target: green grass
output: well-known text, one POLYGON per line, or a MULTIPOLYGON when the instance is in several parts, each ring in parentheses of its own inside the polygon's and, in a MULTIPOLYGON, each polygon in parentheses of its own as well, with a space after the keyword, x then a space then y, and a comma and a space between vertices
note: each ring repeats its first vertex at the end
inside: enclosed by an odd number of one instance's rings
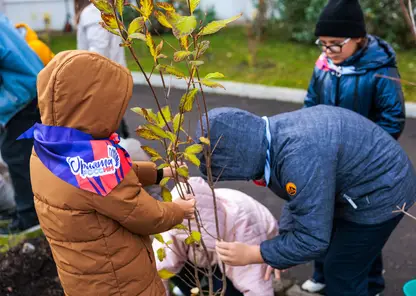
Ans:
MULTIPOLYGON (((307 45, 283 41, 270 37, 258 46, 258 50, 256 67, 249 68, 247 61, 249 56, 247 40, 243 29, 236 27, 226 29, 207 39, 211 41, 211 48, 204 57, 205 64, 201 68, 202 74, 218 71, 226 75, 226 79, 235 81, 286 87, 307 89, 314 64, 319 54, 318 49, 313 45, 307 45)), ((416 82, 416 50, 398 52, 398 60, 400 72, 403 79, 416 82)), ((53 36, 51 45, 54 52, 76 48, 75 35, 53 36)), ((153 65, 153 61, 145 44, 138 41, 135 47, 138 56, 145 70, 151 72, 153 65)), ((174 51, 167 43, 178 49, 178 42, 172 35, 164 35, 165 43, 163 53, 172 58, 174 51)), ((416 86, 403 85, 406 101, 416 101, 416 86)), ((133 72, 139 70, 131 56, 127 52, 128 66, 133 72)), ((179 69, 186 70, 184 63, 179 63, 179 69)), ((159 37, 154 37, 156 44, 161 41, 159 37)))

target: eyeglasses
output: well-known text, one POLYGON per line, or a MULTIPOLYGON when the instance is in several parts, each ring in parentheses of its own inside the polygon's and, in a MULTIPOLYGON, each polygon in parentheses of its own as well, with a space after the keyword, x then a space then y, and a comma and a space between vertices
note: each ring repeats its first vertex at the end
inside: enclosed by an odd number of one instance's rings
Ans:
POLYGON ((328 45, 328 46, 322 43, 320 39, 316 40, 315 44, 324 52, 325 52, 328 50, 332 53, 341 53, 342 51, 343 46, 347 44, 351 39, 352 38, 347 38, 342 42, 338 44, 328 45))

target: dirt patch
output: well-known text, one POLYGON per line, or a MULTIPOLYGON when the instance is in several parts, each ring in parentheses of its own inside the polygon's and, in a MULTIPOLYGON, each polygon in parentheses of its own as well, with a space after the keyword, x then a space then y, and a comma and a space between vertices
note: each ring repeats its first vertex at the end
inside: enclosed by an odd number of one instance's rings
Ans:
POLYGON ((44 237, 30 239, 12 248, 6 253, 0 255, 0 296, 63 296, 64 294, 58 278, 56 267, 48 243, 44 237), (32 246, 28 245, 29 242, 32 246))

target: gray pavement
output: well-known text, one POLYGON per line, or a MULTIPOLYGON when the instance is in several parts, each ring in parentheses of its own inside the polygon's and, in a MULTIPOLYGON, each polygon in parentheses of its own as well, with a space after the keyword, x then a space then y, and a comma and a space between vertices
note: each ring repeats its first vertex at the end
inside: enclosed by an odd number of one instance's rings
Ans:
MULTIPOLYGON (((409 218, 405 217, 393 234, 386 246, 384 250, 385 267, 386 271, 385 275, 387 286, 384 296, 392 296, 403 295, 402 290, 403 284, 407 281, 416 277, 416 221, 409 218)), ((299 109, 301 105, 270 100, 256 100, 245 98, 230 96, 221 96, 213 94, 207 94, 207 101, 209 109, 217 107, 228 106, 244 109, 259 115, 264 115, 268 116, 299 109)), ((281 208, 284 202, 267 189, 258 187, 250 182, 220 182, 217 187, 228 187, 243 191, 252 196, 265 205, 274 214, 276 218, 279 218, 281 208)), ((408 119, 405 130, 400 140, 400 143, 408 154, 414 165, 416 166, 416 119, 408 119)), ((148 87, 142 86, 135 86, 133 97, 130 103, 130 107, 140 107, 156 109, 156 105, 148 87)), ((292 268, 287 276, 296 278, 300 283, 307 279, 311 274, 312 270, 311 264, 307 264, 292 268)), ((126 116, 127 123, 132 134, 137 126, 145 122, 140 117, 131 111, 127 111, 126 116)), ((176 108, 184 91, 172 89, 170 96, 170 104, 176 108)), ((198 119, 198 115, 194 111, 187 116, 185 123, 190 125, 193 134, 198 119)), ((163 95, 161 88, 156 91, 162 99, 163 95)), ((416 216, 416 207, 413 207, 410 212, 416 216)), ((193 167, 190 172, 197 175, 197 170, 193 167)), ((142 141, 142 144, 147 145, 152 143, 142 141)), ((153 147, 160 151, 160 147, 153 147)), ((160 101, 164 103, 164 98, 160 101)))

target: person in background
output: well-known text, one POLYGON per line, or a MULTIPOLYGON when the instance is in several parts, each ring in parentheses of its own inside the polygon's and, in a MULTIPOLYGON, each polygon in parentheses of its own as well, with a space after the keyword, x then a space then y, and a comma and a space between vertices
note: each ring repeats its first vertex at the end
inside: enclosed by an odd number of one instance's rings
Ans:
MULTIPOLYGON (((273 238, 277 235, 278 229, 276 220, 269 210, 251 197, 239 191, 225 188, 215 189, 217 202, 220 236, 225 241, 238 241, 250 244, 259 244, 265 240, 273 238)), ((203 224, 202 237, 208 250, 209 258, 205 255, 202 245, 197 245, 195 254, 197 265, 200 269, 206 269, 210 264, 215 271, 214 282, 214 290, 218 291, 222 286, 221 278, 223 272, 220 261, 215 251, 216 238, 216 226, 212 192, 208 184, 200 177, 191 177, 188 181, 194 192, 198 211, 203 224)), ((157 249, 165 248, 166 257, 163 261, 157 260, 156 265, 158 270, 164 269, 178 275, 170 280, 180 289, 183 295, 190 296, 190 285, 182 279, 194 278, 193 269, 194 255, 193 248, 185 243, 188 234, 182 230, 173 229, 161 234, 165 242, 172 241, 168 249, 158 240, 153 240, 153 249, 157 258, 157 249)), ((227 284, 227 290, 225 295, 230 296, 242 295, 247 296, 273 296, 274 292, 271 278, 265 280, 267 269, 266 263, 253 266, 237 267, 226 266, 227 284)), ((177 185, 172 191, 173 201, 181 199, 177 185)), ((197 229, 197 224, 193 220, 191 224, 193 230, 197 229)), ((164 281, 168 296, 168 282, 164 281)), ((182 191, 186 193, 186 186, 182 185, 182 191)), ((202 280, 202 272, 199 279, 202 280)))
POLYGON ((8 20, 4 14, 0 13, 0 142, 1 154, 8 167, 15 194, 16 208, 17 214, 12 216, 13 220, 9 226, 0 229, 0 235, 6 235, 39 229, 39 223, 34 206, 32 189, 30 179, 29 161, 33 145, 33 139, 19 141, 15 140, 36 122, 40 122, 40 115, 37 106, 37 96, 36 81, 38 73, 42 70, 43 64, 39 57, 29 46, 19 33, 13 24, 8 20))
MULTIPOLYGON (((77 25, 77 50, 86 50, 98 53, 116 62, 125 67, 127 66, 124 48, 119 45, 123 41, 120 37, 110 33, 100 25, 101 19, 101 12, 88 0, 74 0, 75 8, 75 22, 77 25)), ((117 132, 122 138, 128 138, 130 135, 127 124, 123 118, 117 132)))
MULTIPOLYGON (((352 110, 368 118, 377 124, 397 140, 403 131, 405 124, 405 105, 400 82, 388 78, 400 79, 397 67, 395 52, 389 44, 380 38, 367 34, 363 13, 358 0, 330 0, 322 12, 316 26, 315 34, 319 39, 315 42, 323 52, 316 63, 305 102, 305 108, 321 104, 338 106, 352 110)), ((369 274, 369 282, 370 296, 377 295, 384 290, 382 253, 375 259, 369 274)), ((325 288, 323 258, 314 262, 315 270, 313 276, 302 285, 302 289, 312 292, 319 292, 325 288)))

